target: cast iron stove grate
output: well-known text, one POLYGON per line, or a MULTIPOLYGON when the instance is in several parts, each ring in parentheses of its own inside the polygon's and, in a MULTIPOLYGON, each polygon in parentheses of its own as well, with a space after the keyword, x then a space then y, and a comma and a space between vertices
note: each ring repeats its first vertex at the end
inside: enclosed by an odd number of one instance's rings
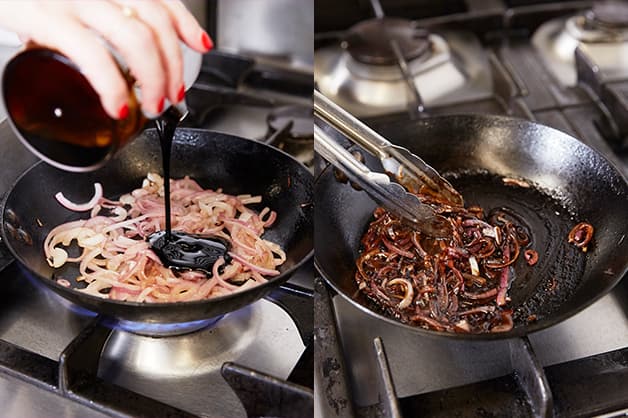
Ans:
MULTIPOLYGON (((351 401, 350 384, 346 375, 345 363, 336 326, 330 292, 322 280, 317 278, 315 307, 317 314, 316 347, 316 373, 320 380, 317 389, 325 392, 325 408, 330 411, 330 417, 345 418, 380 417, 384 418, 423 417, 588 417, 606 414, 610 417, 623 416, 628 412, 628 392, 622 390, 628 380, 628 347, 618 350, 547 367, 542 367, 527 337, 509 341, 512 374, 467 385, 401 398, 397 396, 385 348, 385 341, 378 337, 373 340, 373 346, 364 348, 374 350, 377 366, 377 382, 361 382, 378 386, 380 395, 379 404, 356 408, 351 401)), ((421 376, 417 376, 417 384, 420 386, 421 376)))

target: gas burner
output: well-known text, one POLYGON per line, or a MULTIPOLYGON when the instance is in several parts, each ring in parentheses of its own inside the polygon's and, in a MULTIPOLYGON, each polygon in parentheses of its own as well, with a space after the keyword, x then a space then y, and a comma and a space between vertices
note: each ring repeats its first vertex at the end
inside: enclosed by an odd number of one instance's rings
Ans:
POLYGON ((391 41, 397 42, 405 60, 410 61, 423 56, 429 52, 430 48, 429 32, 421 28, 417 28, 413 22, 405 19, 384 17, 385 18, 362 21, 350 28, 345 37, 342 45, 355 60, 364 64, 383 65, 394 65, 398 62, 396 56, 391 46, 391 41))
POLYGON ((587 12, 566 18, 560 18, 549 21, 540 26, 532 37, 532 42, 556 79, 566 86, 574 86, 577 82, 577 75, 575 63, 575 49, 579 48, 601 72, 607 80, 624 79, 628 76, 628 61, 623 58, 628 52, 628 4, 613 1, 596 4, 587 12))
POLYGON ((418 27, 412 21, 394 18, 382 18, 360 22, 348 30, 339 40, 338 44, 323 47, 315 51, 315 81, 320 91, 332 100, 359 117, 380 115, 404 111, 413 100, 391 45, 391 40, 396 41, 423 101, 427 108, 460 100, 464 101, 489 97, 492 91, 492 84, 487 57, 478 40, 472 33, 458 32, 431 33, 418 27))
POLYGON ((267 116, 268 131, 263 142, 273 145, 293 156, 307 167, 312 169, 314 157, 313 146, 313 115, 311 107, 296 105, 290 105, 276 108, 267 116))
POLYGON ((302 139, 307 140, 312 140, 313 136, 313 116, 311 107, 294 105, 284 106, 273 109, 266 119, 269 127, 269 133, 271 136, 278 132, 286 131, 277 139, 284 139, 286 138, 298 140, 302 139), (288 127, 291 122, 293 124, 288 127))
POLYGON ((576 40, 583 43, 611 43, 620 42, 628 39, 628 27, 617 25, 612 26, 599 20, 593 11, 589 11, 584 15, 580 15, 569 18, 565 23, 565 32, 576 40))
POLYGON ((233 362, 282 379, 287 379, 305 350, 297 325, 287 311, 278 304, 262 299, 239 310, 227 314, 212 326, 191 333, 163 338, 155 338, 117 329, 112 331, 103 347, 98 367, 98 376, 106 381, 200 416, 247 416, 234 392, 221 375, 221 367, 227 362, 233 362))
POLYGON ((154 337, 168 337, 184 335, 198 331, 212 326, 218 322, 223 316, 213 318, 181 323, 169 323, 165 324, 155 323, 146 323, 121 320, 104 320, 103 324, 115 330, 120 330, 143 336, 154 337))
POLYGON ((624 1, 618 1, 609 1, 594 3, 590 12, 587 16, 592 21, 603 27, 614 29, 628 29, 628 4, 624 1))

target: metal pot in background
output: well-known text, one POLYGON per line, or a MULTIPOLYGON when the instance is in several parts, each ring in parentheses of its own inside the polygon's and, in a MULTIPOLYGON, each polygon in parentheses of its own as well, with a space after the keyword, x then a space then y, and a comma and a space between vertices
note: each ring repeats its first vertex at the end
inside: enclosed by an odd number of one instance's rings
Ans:
POLYGON ((274 64, 283 64, 293 67, 311 70, 313 63, 313 48, 314 2, 310 0, 218 0, 216 8, 216 41, 221 50, 253 56, 261 60, 265 59, 274 64))

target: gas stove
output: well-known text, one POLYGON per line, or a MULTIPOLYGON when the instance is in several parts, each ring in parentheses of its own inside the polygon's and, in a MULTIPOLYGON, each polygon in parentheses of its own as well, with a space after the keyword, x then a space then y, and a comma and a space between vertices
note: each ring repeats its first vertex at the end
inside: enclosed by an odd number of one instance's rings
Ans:
POLYGON ((488 59, 476 37, 453 31, 434 33, 418 26, 408 19, 384 17, 380 19, 369 19, 356 24, 343 34, 340 42, 319 48, 315 56, 315 79, 318 87, 322 93, 357 116, 369 116, 405 110, 412 99, 408 95, 408 86, 399 67, 398 57, 381 33, 386 33, 398 46, 398 52, 416 89, 422 106, 443 105, 455 100, 471 100, 489 96, 491 91, 488 59))
POLYGON ((628 78, 628 65, 624 58, 628 49, 628 4, 621 2, 599 2, 593 4, 591 8, 571 15, 550 20, 539 27, 532 38, 532 42, 541 56, 544 63, 560 83, 566 86, 574 86, 577 82, 577 73, 575 63, 575 53, 577 49, 595 63, 605 78, 619 80, 628 78))
MULTIPOLYGON (((628 175, 628 104, 626 94, 628 64, 621 56, 625 46, 625 2, 495 0, 491 1, 397 2, 364 2, 356 7, 335 5, 344 12, 332 14, 323 0, 316 2, 315 77, 318 89, 356 114, 374 129, 432 115, 471 113, 508 115, 528 119, 565 131, 595 149, 628 175), (451 63, 455 71, 436 66, 428 69, 420 67, 446 49, 456 58, 451 63), (355 32, 362 33, 364 26, 378 31, 360 39, 356 52, 355 32), (481 83, 471 75, 478 73, 487 79, 481 83), (360 87, 367 84, 372 88, 365 94, 360 87), (473 61, 465 60, 466 54, 473 55, 473 61), (424 76, 434 70, 434 79, 424 76)), ((419 336, 386 324, 360 311, 317 278, 315 310, 316 326, 315 412, 320 417, 358 417, 465 416, 523 417, 624 416, 628 411, 628 297, 628 284, 625 278, 615 290, 584 311, 558 325, 520 339, 489 342, 454 341, 419 336)))
POLYGON ((185 96, 189 109, 189 115, 183 122, 183 126, 211 129, 215 131, 253 139, 275 146, 289 153, 311 169, 313 162, 313 121, 311 99, 312 85, 312 73, 302 69, 256 62, 255 58, 218 51, 214 51, 204 57, 200 76, 185 96))
MULTIPOLYGON (((257 302, 210 322, 145 326, 135 323, 118 322, 79 308, 39 286, 0 243, 0 280, 4 284, 0 296, 0 403, 6 416, 264 416, 305 417, 313 415, 313 267, 311 262, 295 272, 288 282, 257 302)), ((186 96, 190 113, 183 125, 228 133, 261 141, 279 147, 309 165, 313 156, 311 104, 312 75, 303 70, 259 64, 254 58, 217 52, 205 55, 199 79, 186 96)), ((0 152, 3 156, 3 174, 0 178, 0 196, 5 194, 14 180, 37 160, 16 140, 6 121, 0 125, 0 152)))

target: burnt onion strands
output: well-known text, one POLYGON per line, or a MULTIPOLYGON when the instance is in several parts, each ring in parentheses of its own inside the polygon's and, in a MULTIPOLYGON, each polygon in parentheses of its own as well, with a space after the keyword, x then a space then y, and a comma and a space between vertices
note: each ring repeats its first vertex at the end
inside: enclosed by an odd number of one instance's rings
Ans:
POLYGON ((496 332, 507 332, 513 328, 512 310, 508 306, 509 299, 507 293, 511 283, 513 265, 530 242, 529 232, 507 210, 494 209, 486 219, 481 208, 450 207, 425 196, 420 196, 423 201, 431 205, 451 222, 454 232, 447 240, 434 240, 412 229, 390 213, 381 208, 375 210, 373 220, 361 240, 361 254, 356 261, 355 279, 360 290, 386 314, 406 323, 438 331, 475 333, 496 332))
MULTIPOLYGON (((86 282, 88 287, 77 290, 103 298, 140 302, 171 302, 204 299, 239 291, 267 281, 266 277, 279 275, 277 268, 287 259, 284 251, 276 244, 261 238, 266 228, 270 227, 276 219, 276 213, 265 207, 259 214, 246 205, 261 203, 261 197, 248 195, 232 196, 217 190, 206 190, 189 177, 171 181, 172 226, 174 230, 193 234, 210 235, 226 239, 231 243, 231 261, 228 265, 222 257, 214 264, 211 274, 193 270, 176 272, 163 265, 146 240, 149 235, 165 228, 163 178, 150 172, 140 188, 115 200, 104 199, 97 185, 94 199, 82 206, 62 199, 60 203, 72 210, 91 210, 91 218, 61 224, 50 232, 44 243, 44 251, 49 264, 56 269, 68 263, 78 263, 79 275, 76 280, 86 282), (80 256, 69 257, 68 248, 73 243, 79 247, 80 256)), ((57 277, 57 284, 71 286, 67 278, 57 277)))

